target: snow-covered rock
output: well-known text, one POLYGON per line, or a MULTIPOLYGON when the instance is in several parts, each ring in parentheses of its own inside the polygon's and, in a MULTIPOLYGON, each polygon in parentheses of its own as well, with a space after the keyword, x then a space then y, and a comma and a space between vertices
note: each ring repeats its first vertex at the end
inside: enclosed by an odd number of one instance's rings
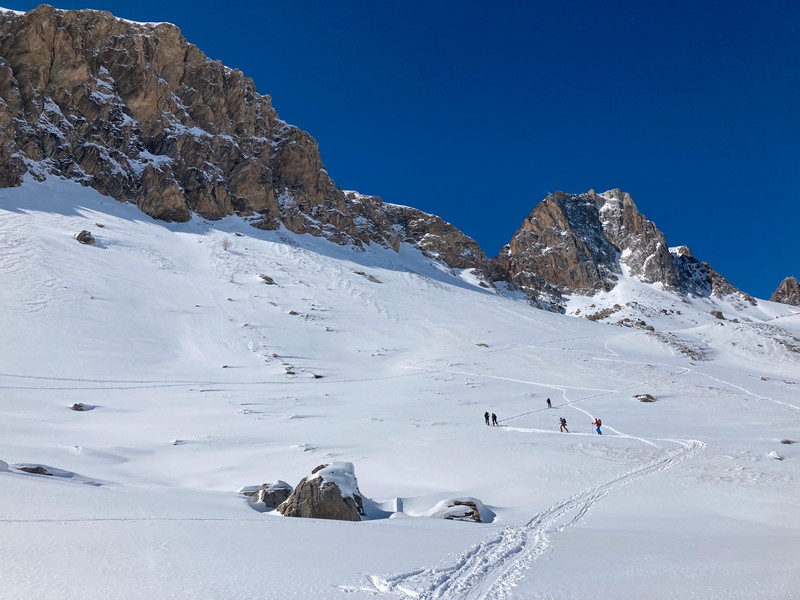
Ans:
POLYGON ((278 512, 286 516, 351 521, 360 521, 364 514, 363 497, 358 488, 353 462, 337 462, 316 467, 310 474, 301 480, 286 501, 277 507, 278 512))
POLYGON ((424 515, 433 518, 479 523, 483 522, 481 516, 481 512, 486 510, 482 502, 475 498, 470 497, 447 499, 438 503, 424 515))

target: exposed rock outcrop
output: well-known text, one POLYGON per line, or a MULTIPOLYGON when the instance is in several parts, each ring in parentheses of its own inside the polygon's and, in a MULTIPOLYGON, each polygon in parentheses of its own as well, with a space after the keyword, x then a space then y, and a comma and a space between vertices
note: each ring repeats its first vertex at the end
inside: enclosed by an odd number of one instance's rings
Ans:
POLYGON ((671 252, 662 232, 639 212, 629 194, 615 189, 599 194, 591 190, 584 194, 568 194, 561 192, 549 195, 533 209, 509 243, 490 264, 489 273, 494 280, 507 282, 525 292, 541 305, 556 309, 562 304, 562 296, 571 294, 588 295, 613 289, 623 272, 645 283, 655 284, 678 293, 692 293, 703 296, 725 297, 733 294, 750 303, 756 303, 753 298, 739 291, 707 264, 697 261, 685 246, 671 252))
POLYGON ((633 275, 648 283, 658 282, 670 288, 677 288, 680 280, 663 235, 654 224, 641 215, 629 195, 615 189, 598 195, 592 190, 584 194, 568 194, 561 192, 549 195, 536 206, 492 264, 493 278, 508 281, 549 304, 559 303, 562 294, 588 294, 613 288, 624 266, 633 275))
POLYGON ((316 467, 309 476, 303 478, 286 501, 277 507, 278 512, 286 516, 352 521, 360 521, 364 513, 362 495, 358 489, 353 463, 339 462, 316 467))
POLYGON ((724 298, 733 296, 752 305, 756 304, 755 298, 743 292, 731 284, 727 279, 717 272, 706 262, 700 262, 693 256, 690 249, 685 246, 679 246, 670 250, 672 258, 680 276, 681 283, 680 287, 681 291, 701 297, 712 296, 718 298, 724 298))
POLYGON ((53 174, 80 182, 118 200, 133 203, 150 216, 167 221, 186 221, 195 213, 211 220, 234 214, 248 218, 257 228, 276 229, 282 225, 293 232, 323 236, 339 244, 361 245, 371 242, 397 249, 400 242, 412 243, 455 268, 481 267, 486 258, 476 243, 437 217, 402 207, 386 205, 377 197, 347 196, 330 178, 322 162, 316 141, 307 133, 280 120, 268 96, 258 94, 252 79, 211 59, 184 38, 175 25, 135 23, 116 18, 105 10, 58 10, 44 4, 25 14, 0 10, 0 188, 19 185, 25 172, 39 179, 53 174))
POLYGON ((385 239, 389 246, 397 250, 401 242, 418 246, 428 256, 441 260, 452 268, 462 269, 473 268, 485 269, 487 258, 478 243, 464 234, 454 226, 438 217, 410 207, 385 203, 378 197, 362 195, 356 192, 347 192, 347 197, 360 222, 366 229, 365 233, 369 239, 385 239))
POLYGON ((792 276, 784 279, 770 298, 771 301, 796 306, 800 306, 800 283, 797 278, 792 276))

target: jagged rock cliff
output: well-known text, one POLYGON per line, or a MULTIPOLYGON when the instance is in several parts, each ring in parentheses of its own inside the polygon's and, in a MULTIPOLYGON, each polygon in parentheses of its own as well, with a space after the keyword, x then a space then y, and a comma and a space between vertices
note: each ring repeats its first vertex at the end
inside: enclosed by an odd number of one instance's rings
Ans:
POLYGON ((400 241, 415 243, 454 266, 476 267, 486 260, 478 244, 439 219, 416 210, 387 206, 375 197, 348 198, 327 174, 314 139, 307 133, 280 120, 268 96, 258 94, 252 79, 211 59, 183 38, 178 28, 170 24, 140 24, 118 19, 106 11, 63 11, 44 5, 25 14, 0 10, 0 187, 19 185, 25 172, 39 179, 50 173, 76 180, 118 200, 135 203, 144 213, 162 220, 186 221, 194 213, 213 220, 233 213, 247 218, 257 227, 274 230, 282 225, 294 232, 324 236, 337 243, 362 244, 372 242, 397 248, 400 241))
POLYGON ((736 296, 752 305, 757 304, 755 298, 743 292, 734 286, 724 277, 716 271, 706 262, 701 262, 694 258, 689 247, 681 246, 671 250, 673 260, 680 275, 680 285, 681 291, 702 297, 712 296, 718 298, 724 298, 730 296, 736 296))
POLYGON ((524 291, 544 306, 557 307, 562 301, 562 294, 588 295, 612 289, 623 272, 646 283, 656 284, 674 292, 721 297, 736 293, 751 304, 755 300, 740 292, 706 263, 697 262, 686 247, 671 253, 662 232, 639 212, 629 194, 615 189, 599 194, 591 190, 584 194, 568 194, 561 192, 549 195, 533 209, 509 243, 491 263, 490 272, 494 279, 508 282, 524 291))
POLYGON ((493 263, 492 276, 511 282, 534 296, 541 297, 550 302, 557 302, 562 294, 588 294, 613 288, 624 266, 632 274, 649 283, 661 283, 670 288, 679 288, 680 277, 672 260, 663 234, 638 211, 630 196, 616 189, 600 194, 590 191, 584 194, 568 194, 561 192, 549 195, 535 207, 493 263))
POLYGON ((800 283, 797 278, 791 276, 784 279, 773 294, 770 299, 772 301, 796 306, 800 306, 800 283))

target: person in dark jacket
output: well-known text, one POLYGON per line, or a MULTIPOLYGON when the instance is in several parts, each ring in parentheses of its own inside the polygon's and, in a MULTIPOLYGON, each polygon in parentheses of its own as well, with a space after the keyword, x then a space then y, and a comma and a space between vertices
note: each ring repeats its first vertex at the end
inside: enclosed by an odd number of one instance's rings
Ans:
POLYGON ((488 411, 484 413, 485 423, 488 427, 490 424, 490 416, 488 411))
POLYGON ((497 418, 496 414, 492 413, 491 417, 492 419, 492 426, 498 426, 497 418))
POLYGON ((561 417, 560 418, 560 431, 563 432, 569 432, 567 428, 567 422, 565 418, 561 417))
POLYGON ((547 398, 546 403, 547 401, 547 406, 548 408, 552 408, 551 402, 550 398, 547 398))

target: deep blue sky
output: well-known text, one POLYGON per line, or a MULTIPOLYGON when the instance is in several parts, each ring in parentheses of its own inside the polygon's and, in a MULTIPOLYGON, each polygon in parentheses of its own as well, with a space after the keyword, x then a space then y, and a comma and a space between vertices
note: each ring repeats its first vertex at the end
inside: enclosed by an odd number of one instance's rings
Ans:
MULTIPOLYGON (((642 213, 657 224, 671 246, 686 245, 742 290, 767 299, 786 275, 800 276, 800 53, 800 3, 795 0, 630 2, 604 1, 382 2, 348 1, 217 2, 88 0, 59 2, 57 8, 98 8, 135 21, 171 21, 209 56, 252 77, 261 93, 270 94, 281 118, 310 132, 319 142, 322 159, 338 185, 439 215, 478 241, 489 256, 494 256, 546 193, 558 190, 574 193, 618 187, 630 193, 642 213)), ((0 0, 4 7, 29 11, 37 2, 0 0)))

